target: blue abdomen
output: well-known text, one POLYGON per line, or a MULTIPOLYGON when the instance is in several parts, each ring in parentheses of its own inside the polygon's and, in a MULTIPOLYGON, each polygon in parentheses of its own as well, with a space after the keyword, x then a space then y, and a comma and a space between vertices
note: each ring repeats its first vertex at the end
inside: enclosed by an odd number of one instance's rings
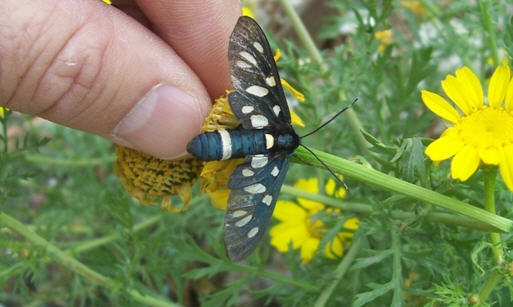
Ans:
POLYGON ((263 130, 226 130, 222 129, 214 132, 205 132, 193 138, 187 145, 187 151, 201 160, 205 161, 220 160, 224 160, 232 158, 239 158, 251 155, 267 153, 265 131, 263 130))

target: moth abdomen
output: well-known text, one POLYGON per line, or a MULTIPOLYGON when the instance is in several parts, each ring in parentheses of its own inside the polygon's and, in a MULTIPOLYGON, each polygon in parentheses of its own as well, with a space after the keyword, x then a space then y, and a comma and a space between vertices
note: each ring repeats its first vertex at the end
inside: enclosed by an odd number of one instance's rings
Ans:
POLYGON ((262 154, 267 153, 274 143, 272 135, 264 130, 237 130, 239 129, 229 130, 222 129, 212 132, 205 132, 193 138, 187 145, 187 151, 191 154, 204 161, 223 160, 234 158, 241 158, 249 155, 262 154))

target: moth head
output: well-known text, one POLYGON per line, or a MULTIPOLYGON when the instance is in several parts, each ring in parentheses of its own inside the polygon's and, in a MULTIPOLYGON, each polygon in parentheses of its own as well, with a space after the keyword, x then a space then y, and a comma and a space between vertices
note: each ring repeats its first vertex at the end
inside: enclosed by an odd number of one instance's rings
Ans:
POLYGON ((276 145, 275 143, 276 148, 283 149, 290 151, 292 151, 298 147, 300 141, 298 136, 294 133, 283 133, 276 136, 276 145))

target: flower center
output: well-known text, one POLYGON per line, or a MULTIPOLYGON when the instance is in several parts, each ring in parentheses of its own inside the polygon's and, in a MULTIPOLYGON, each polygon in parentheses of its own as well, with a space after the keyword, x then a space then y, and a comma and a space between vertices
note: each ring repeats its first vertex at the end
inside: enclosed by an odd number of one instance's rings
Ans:
POLYGON ((308 231, 311 237, 318 238, 322 238, 322 236, 319 230, 320 230, 323 225, 323 223, 319 218, 314 216, 311 213, 307 218, 306 224, 307 226, 308 231))
POLYGON ((462 118, 462 121, 455 126, 464 143, 471 145, 476 148, 488 148, 493 147, 498 148, 513 143, 513 115, 502 109, 494 109, 486 107, 462 118))

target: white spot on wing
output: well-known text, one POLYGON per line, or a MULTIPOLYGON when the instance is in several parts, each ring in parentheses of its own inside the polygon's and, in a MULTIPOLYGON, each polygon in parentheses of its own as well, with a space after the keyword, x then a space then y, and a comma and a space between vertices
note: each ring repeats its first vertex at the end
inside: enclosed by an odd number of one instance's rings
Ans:
POLYGON ((242 57, 249 62, 255 66, 257 65, 257 62, 255 58, 249 53, 245 51, 243 51, 239 53, 241 57, 242 57))
POLYGON ((252 95, 259 97, 263 97, 267 95, 269 92, 270 91, 266 88, 261 86, 255 85, 251 85, 253 86, 247 87, 245 91, 252 95))
POLYGON ((240 227, 242 227, 249 223, 252 218, 252 215, 249 215, 241 219, 235 223, 235 226, 240 227))
POLYGON ((258 233, 259 229, 258 227, 253 227, 248 233, 248 235, 247 233, 248 238, 252 238, 253 237, 258 233))
POLYGON ((268 160, 267 156, 261 155, 256 155, 252 157, 251 163, 251 167, 257 169, 255 168, 260 168, 266 165, 268 161, 268 160))
POLYGON ((242 112, 242 113, 246 114, 251 113, 254 109, 254 107, 252 106, 243 106, 241 110, 242 112))
POLYGON ((276 82, 274 77, 272 75, 270 76, 265 78, 265 80, 266 84, 270 86, 271 87, 272 87, 276 86, 276 82))
POLYGON ((242 171, 242 175, 246 177, 249 177, 254 175, 254 172, 248 168, 244 168, 242 171))
POLYGON ((266 149, 269 149, 273 147, 274 143, 274 137, 270 134, 265 134, 266 145, 266 149))
POLYGON ((250 68, 253 66, 249 64, 244 61, 240 60, 238 60, 237 62, 236 60, 236 65, 240 68, 250 68))
POLYGON ((237 210, 235 211, 231 214, 234 218, 235 218, 246 215, 248 213, 244 210, 237 210))
POLYGON ((252 127, 257 129, 265 127, 268 125, 268 121, 266 117, 262 115, 252 115, 250 118, 252 126, 252 127))
POLYGON ((251 194, 258 194, 263 193, 266 191, 266 187, 262 184, 258 183, 256 184, 250 185, 244 188, 245 191, 251 194))
POLYGON ((254 42, 253 45, 257 51, 260 51, 258 52, 263 53, 264 50, 262 46, 259 42, 254 42))
POLYGON ((276 165, 271 172, 271 175, 275 177, 278 175, 279 171, 278 167, 276 165))
POLYGON ((281 110, 279 106, 277 105, 276 104, 273 108, 273 110, 276 115, 277 116, 278 116, 281 110))
POLYGON ((266 195, 262 200, 262 202, 268 206, 270 206, 272 201, 272 196, 270 195, 266 195))

